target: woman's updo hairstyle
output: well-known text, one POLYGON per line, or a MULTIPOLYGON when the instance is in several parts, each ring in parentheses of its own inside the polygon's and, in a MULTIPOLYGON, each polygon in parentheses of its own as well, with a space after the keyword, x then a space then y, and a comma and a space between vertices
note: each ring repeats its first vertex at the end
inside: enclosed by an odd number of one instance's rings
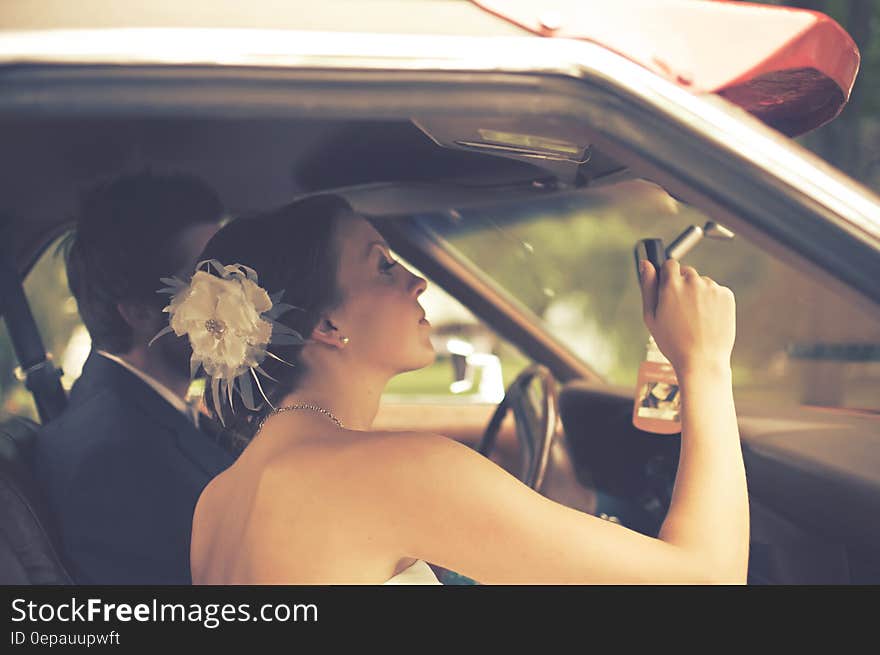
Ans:
MULTIPOLYGON (((198 260, 215 259, 224 265, 241 264, 251 267, 257 273, 259 285, 271 295, 284 289, 280 302, 297 306, 276 317, 276 321, 292 328, 308 339, 319 322, 321 314, 339 306, 344 299, 336 281, 340 255, 336 237, 340 216, 352 210, 350 205, 342 196, 326 193, 309 196, 280 207, 245 218, 240 218, 225 225, 208 242, 198 260)), ((265 396, 277 407, 285 396, 295 390, 308 370, 301 357, 304 344, 280 345, 270 343, 268 349, 293 367, 266 356, 261 363, 262 369, 278 382, 259 376, 265 396)), ((272 410, 258 393, 254 400, 263 404, 259 411, 248 410, 234 393, 234 414, 224 399, 222 410, 226 425, 224 439, 235 450, 242 450, 254 435, 260 421, 272 410)), ((210 393, 205 393, 205 401, 213 416, 217 416, 210 393)))

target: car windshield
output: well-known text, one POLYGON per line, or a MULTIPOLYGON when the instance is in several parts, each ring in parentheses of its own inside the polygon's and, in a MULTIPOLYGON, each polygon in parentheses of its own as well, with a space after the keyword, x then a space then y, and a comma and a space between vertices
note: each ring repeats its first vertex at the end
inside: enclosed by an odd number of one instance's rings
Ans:
MULTIPOLYGON (((657 237, 667 246, 690 225, 704 226, 711 217, 671 196, 657 185, 643 179, 630 179, 596 188, 544 199, 416 216, 460 254, 472 262, 542 320, 547 329, 612 385, 634 386, 639 365, 644 358, 648 333, 641 315, 641 297, 634 266, 633 249, 638 239, 657 237)), ((732 360, 734 384, 738 399, 771 406, 804 404, 880 410, 880 322, 738 234, 730 239, 703 238, 681 261, 735 291, 737 310, 737 334, 732 360)))

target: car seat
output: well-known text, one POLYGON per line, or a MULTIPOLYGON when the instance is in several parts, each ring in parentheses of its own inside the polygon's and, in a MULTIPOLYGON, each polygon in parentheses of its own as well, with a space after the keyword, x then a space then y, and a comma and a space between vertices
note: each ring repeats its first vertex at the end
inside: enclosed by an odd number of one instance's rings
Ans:
POLYGON ((65 585, 74 583, 59 555, 57 532, 40 489, 33 478, 29 464, 29 451, 40 428, 39 424, 27 418, 12 417, 0 423, 0 585, 65 585))

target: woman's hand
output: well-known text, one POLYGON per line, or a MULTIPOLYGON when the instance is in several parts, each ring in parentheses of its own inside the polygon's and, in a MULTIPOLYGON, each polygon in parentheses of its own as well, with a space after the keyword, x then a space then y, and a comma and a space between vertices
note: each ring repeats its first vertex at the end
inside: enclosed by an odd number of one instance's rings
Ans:
POLYGON ((662 353, 667 357, 678 375, 699 367, 729 367, 735 336, 735 298, 730 288, 718 284, 707 276, 700 276, 693 267, 680 265, 677 260, 671 258, 666 260, 658 273, 648 260, 642 260, 640 271, 644 321, 662 353))

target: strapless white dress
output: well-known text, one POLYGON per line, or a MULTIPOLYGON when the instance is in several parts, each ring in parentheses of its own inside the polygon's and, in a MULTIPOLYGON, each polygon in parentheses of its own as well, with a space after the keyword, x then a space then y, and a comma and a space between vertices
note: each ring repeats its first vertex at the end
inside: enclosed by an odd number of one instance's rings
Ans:
POLYGON ((434 572, 424 560, 417 559, 413 564, 398 573, 382 584, 403 584, 426 585, 442 585, 443 583, 439 581, 434 572))

